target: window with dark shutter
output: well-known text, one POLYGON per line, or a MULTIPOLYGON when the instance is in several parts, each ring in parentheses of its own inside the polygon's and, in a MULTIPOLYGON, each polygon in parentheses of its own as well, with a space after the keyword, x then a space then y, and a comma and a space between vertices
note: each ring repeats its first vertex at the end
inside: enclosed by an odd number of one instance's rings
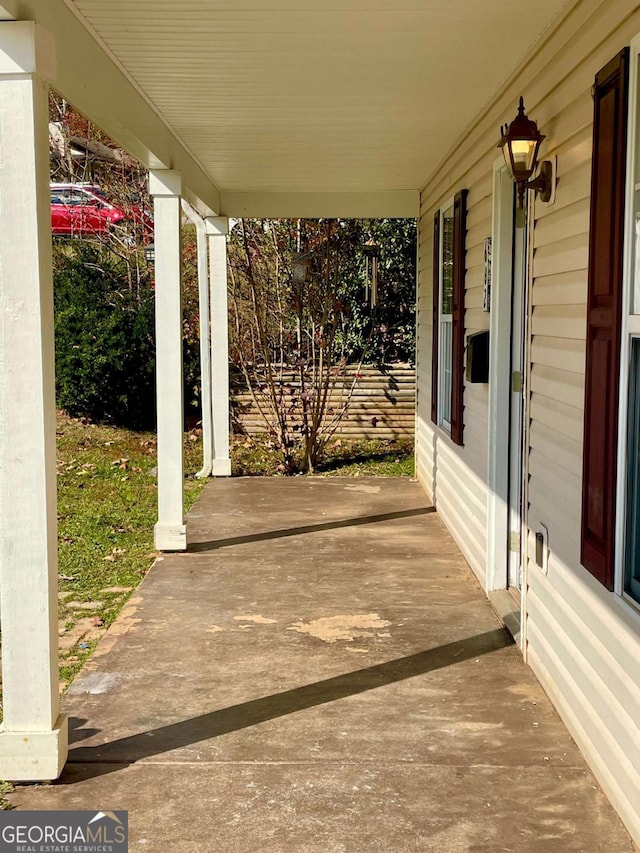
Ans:
POLYGON ((596 76, 594 88, 594 116, 588 280, 583 467, 581 562, 607 589, 613 589, 614 575, 617 444, 623 267, 628 78, 629 50, 625 49, 608 63, 596 76))
POLYGON ((467 189, 458 192, 448 206, 436 213, 434 221, 433 270, 433 316, 431 417, 434 422, 449 432, 453 441, 459 445, 463 444, 464 340, 465 252, 466 234, 466 207, 467 189))
POLYGON ((451 396, 451 439, 458 445, 463 445, 463 429, 464 425, 463 414, 464 375, 465 299, 465 272, 466 260, 465 256, 466 234, 466 202, 468 190, 464 189, 457 193, 454 198, 453 237, 453 277, 452 300, 452 373, 451 396))
POLYGON ((439 355, 439 319, 440 289, 439 285, 440 275, 440 212, 438 211, 434 218, 433 241, 433 311, 432 342, 432 375, 431 398, 431 418, 434 423, 438 424, 438 377, 439 355))

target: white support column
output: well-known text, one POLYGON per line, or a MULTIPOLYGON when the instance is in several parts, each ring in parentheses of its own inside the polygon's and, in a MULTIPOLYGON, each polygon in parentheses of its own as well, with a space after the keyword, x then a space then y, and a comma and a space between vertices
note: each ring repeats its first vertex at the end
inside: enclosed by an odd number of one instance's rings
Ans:
POLYGON ((183 200, 182 205, 183 210, 195 227, 197 236, 197 261, 199 304, 200 368, 200 390, 203 456, 203 464, 201 470, 196 473, 197 478, 206 478, 212 474, 213 452, 211 359, 209 281, 208 242, 205 221, 189 203, 183 200))
POLYGON ((1 22, 0 31, 0 620, 2 628, 2 674, 4 698, 4 718, 0 735, 0 779, 20 781, 52 780, 59 776, 67 756, 67 720, 59 714, 55 408, 53 299, 49 191, 48 92, 45 80, 53 75, 53 50, 44 33, 31 22, 1 22))
POLYGON ((183 357, 181 249, 181 175, 172 170, 152 170, 149 175, 149 188, 154 200, 155 290, 156 324, 157 439, 158 443, 158 520, 154 530, 155 546, 158 550, 177 551, 186 549, 186 529, 184 517, 184 453, 183 357))
POLYGON ((214 457, 212 469, 213 476, 231 476, 231 467, 229 445, 229 404, 228 329, 227 272, 227 247, 228 219, 224 217, 212 217, 205 220, 209 237, 209 259, 211 298, 212 391, 214 457))

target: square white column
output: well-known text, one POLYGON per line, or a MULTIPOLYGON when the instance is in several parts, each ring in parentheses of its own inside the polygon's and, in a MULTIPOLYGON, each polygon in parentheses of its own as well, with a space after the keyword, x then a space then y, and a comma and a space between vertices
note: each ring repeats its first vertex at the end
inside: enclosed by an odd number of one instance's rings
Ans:
POLYGON ((149 175, 149 189, 154 201, 156 356, 158 471, 158 520, 154 530, 155 547, 159 550, 178 551, 186 549, 186 528, 184 516, 184 433, 182 290, 181 229, 181 175, 172 170, 152 170, 149 175))
POLYGON ((59 715, 55 402, 53 300, 49 182, 48 97, 47 80, 53 73, 53 50, 47 36, 33 22, 0 22, 0 620, 2 628, 2 668, 4 716, 0 737, 0 779, 19 781, 51 780, 59 776, 67 756, 67 720, 59 715))
POLYGON ((182 204, 183 211, 195 227, 197 238, 197 258, 199 309, 200 392, 203 456, 202 469, 195 474, 196 478, 210 477, 212 471, 213 449, 211 385, 211 356, 210 323, 209 268, 207 228, 204 219, 190 204, 183 199, 182 204))
POLYGON ((209 243, 209 263, 211 298, 211 360, 213 431, 213 455, 212 472, 214 476, 230 476, 231 472, 229 430, 229 375, 228 330, 227 261, 227 247, 228 219, 224 217, 213 217, 205 219, 209 243))

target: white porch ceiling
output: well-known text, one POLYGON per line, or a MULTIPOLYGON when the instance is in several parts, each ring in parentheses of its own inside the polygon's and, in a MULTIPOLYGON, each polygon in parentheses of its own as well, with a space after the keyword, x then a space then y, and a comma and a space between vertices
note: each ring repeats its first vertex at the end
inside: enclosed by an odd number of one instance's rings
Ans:
MULTIPOLYGON (((264 211, 290 208, 295 199, 327 216, 322 206, 314 209, 314 199, 359 199, 388 198, 390 208, 414 204, 419 189, 502 83, 569 4, 563 0, 352 0, 64 0, 86 31, 94 37, 168 129, 221 193, 221 213, 264 211)), ((94 75, 85 85, 94 87, 103 127, 109 102, 120 96, 94 75)), ((44 18, 39 0, 5 0, 4 4, 44 18)), ((59 60, 73 64, 73 58, 58 52, 59 60)), ((77 106, 87 112, 88 96, 77 106)))

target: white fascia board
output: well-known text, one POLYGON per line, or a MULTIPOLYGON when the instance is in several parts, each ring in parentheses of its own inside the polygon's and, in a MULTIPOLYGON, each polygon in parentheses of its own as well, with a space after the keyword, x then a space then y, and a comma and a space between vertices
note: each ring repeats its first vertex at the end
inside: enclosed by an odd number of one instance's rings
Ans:
POLYGON ((396 190, 398 191, 317 193, 275 192, 221 192, 221 215, 233 218, 413 218, 419 217, 420 199, 418 190, 396 190))
POLYGON ((64 0, 0 0, 0 20, 34 20, 50 33, 55 43, 57 70, 49 82, 61 95, 149 169, 171 169, 182 173, 185 198, 204 215, 217 215, 220 211, 219 191, 207 173, 162 120, 152 106, 141 94, 64 0))

